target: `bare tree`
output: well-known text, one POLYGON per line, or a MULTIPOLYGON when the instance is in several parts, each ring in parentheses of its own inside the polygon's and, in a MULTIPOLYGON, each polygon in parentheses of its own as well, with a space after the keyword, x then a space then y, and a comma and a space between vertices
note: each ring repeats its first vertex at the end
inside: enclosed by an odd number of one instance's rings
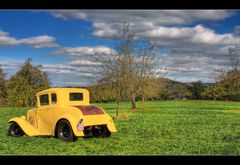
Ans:
POLYGON ((215 70, 216 76, 216 84, 211 91, 218 90, 218 99, 231 100, 240 100, 240 72, 239 68, 240 60, 240 46, 238 45, 235 46, 228 49, 228 53, 231 66, 231 69, 225 68, 227 69, 221 69, 215 70))
POLYGON ((232 47, 228 49, 229 53, 229 57, 231 64, 231 66, 233 70, 237 70, 239 69, 240 55, 240 46, 236 45, 235 47, 232 47))
POLYGON ((154 72, 155 66, 154 60, 155 56, 153 52, 154 47, 148 40, 144 39, 140 39, 136 37, 133 33, 129 31, 129 23, 124 23, 120 33, 114 36, 115 42, 115 52, 109 53, 103 53, 95 55, 95 60, 101 63, 101 68, 98 72, 101 78, 97 81, 99 85, 100 84, 107 84, 114 90, 116 90, 117 106, 117 116, 119 112, 119 105, 121 100, 126 99, 130 99, 132 104, 132 109, 136 108, 136 103, 135 99, 137 94, 141 91, 142 97, 144 97, 147 91, 143 90, 144 86, 148 84, 147 78, 152 78, 154 72))

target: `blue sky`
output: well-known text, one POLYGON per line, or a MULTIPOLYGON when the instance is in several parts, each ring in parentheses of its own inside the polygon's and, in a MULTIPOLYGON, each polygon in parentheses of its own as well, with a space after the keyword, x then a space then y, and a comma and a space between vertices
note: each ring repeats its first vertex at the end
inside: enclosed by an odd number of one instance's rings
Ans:
POLYGON ((147 38, 161 50, 166 50, 157 52, 159 60, 163 61, 163 65, 156 70, 161 77, 166 77, 174 80, 186 82, 200 80, 204 82, 214 82, 213 69, 227 68, 229 64, 227 48, 239 43, 240 35, 240 12, 235 10, 132 10, 55 10, 51 11, 15 10, 0 10, 0 64, 6 73, 8 78, 16 72, 21 64, 29 57, 33 59, 33 64, 42 64, 45 71, 49 72, 51 82, 53 86, 84 86, 95 81, 95 75, 94 70, 98 69, 99 65, 91 60, 94 53, 109 52, 113 51, 113 42, 112 37, 120 28, 123 22, 126 21, 130 23, 130 28, 138 36, 147 38))

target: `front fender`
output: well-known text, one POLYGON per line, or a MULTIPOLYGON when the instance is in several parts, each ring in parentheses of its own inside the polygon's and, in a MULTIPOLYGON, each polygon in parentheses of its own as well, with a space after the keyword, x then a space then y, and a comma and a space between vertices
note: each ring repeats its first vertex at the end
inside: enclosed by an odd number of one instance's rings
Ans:
POLYGON ((80 120, 75 117, 75 116, 68 114, 66 114, 62 116, 61 117, 55 125, 57 128, 57 123, 61 120, 63 119, 68 120, 68 121, 70 124, 72 128, 74 135, 79 137, 80 136, 84 136, 84 135, 83 131, 78 131, 77 129, 77 125, 79 121, 80 120))
POLYGON ((13 118, 8 121, 9 123, 14 122, 18 124, 24 132, 26 135, 31 136, 38 136, 42 134, 29 123, 25 120, 27 118, 24 116, 21 117, 17 117, 13 118))

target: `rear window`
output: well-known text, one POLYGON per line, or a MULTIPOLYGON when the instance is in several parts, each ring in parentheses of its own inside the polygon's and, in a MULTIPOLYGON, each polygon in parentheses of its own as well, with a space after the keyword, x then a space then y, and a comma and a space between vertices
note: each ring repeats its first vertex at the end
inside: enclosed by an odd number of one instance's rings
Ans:
POLYGON ((41 106, 45 105, 49 105, 49 99, 48 94, 43 94, 45 95, 41 95, 40 98, 40 104, 41 106))
POLYGON ((70 101, 83 101, 83 93, 70 93, 69 97, 70 101))

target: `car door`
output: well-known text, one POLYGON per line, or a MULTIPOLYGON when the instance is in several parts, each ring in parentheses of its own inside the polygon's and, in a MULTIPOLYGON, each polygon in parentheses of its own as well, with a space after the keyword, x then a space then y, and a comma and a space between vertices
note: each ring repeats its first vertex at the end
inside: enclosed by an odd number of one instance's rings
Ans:
POLYGON ((38 115, 38 125, 39 131, 40 131, 42 135, 51 135, 52 133, 52 110, 50 104, 50 94, 43 94, 39 96, 39 100, 38 115))

